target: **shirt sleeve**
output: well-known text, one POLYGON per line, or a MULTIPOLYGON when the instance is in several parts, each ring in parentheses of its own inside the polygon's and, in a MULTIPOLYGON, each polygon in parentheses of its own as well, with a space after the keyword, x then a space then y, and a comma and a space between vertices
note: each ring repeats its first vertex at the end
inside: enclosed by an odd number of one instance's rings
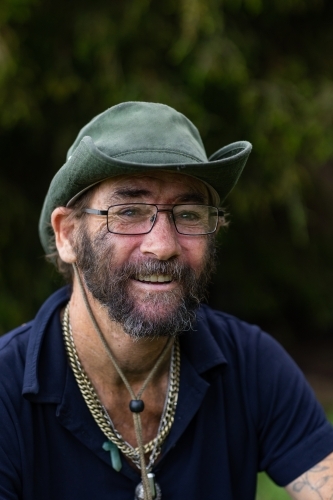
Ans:
POLYGON ((302 373, 295 363, 279 344, 271 337, 261 332, 257 339, 256 364, 256 374, 258 391, 255 410, 256 415, 260 449, 259 464, 259 470, 265 470, 278 485, 285 486, 322 460, 333 451, 333 428, 326 418, 323 409, 317 401, 313 392, 302 373))

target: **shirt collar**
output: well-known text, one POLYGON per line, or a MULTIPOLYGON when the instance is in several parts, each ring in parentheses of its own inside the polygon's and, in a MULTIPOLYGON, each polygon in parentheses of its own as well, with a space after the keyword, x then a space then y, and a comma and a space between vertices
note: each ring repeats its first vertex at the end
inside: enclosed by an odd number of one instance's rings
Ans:
MULTIPOLYGON (((63 394, 66 372, 68 366, 61 331, 60 310, 70 298, 70 287, 64 287, 55 293, 43 304, 34 321, 28 345, 23 387, 22 393, 30 400, 44 402, 60 402, 63 394)), ((201 375, 217 366, 227 364, 226 359, 209 326, 209 309, 203 305, 198 311, 197 318, 193 331, 185 332, 180 339, 182 352, 197 373, 201 375)))
POLYGON ((61 400, 65 377, 67 364, 65 350, 61 333, 60 310, 70 298, 70 287, 64 287, 59 290, 48 298, 39 311, 33 323, 28 344, 22 394, 29 399, 34 401, 57 402, 61 400))
POLYGON ((227 364, 227 361, 223 353, 212 332, 212 329, 209 323, 209 315, 211 314, 211 310, 206 306, 202 304, 197 313, 197 319, 193 331, 187 332, 182 336, 180 337, 182 352, 185 353, 188 359, 199 375, 202 374, 218 366, 227 364))

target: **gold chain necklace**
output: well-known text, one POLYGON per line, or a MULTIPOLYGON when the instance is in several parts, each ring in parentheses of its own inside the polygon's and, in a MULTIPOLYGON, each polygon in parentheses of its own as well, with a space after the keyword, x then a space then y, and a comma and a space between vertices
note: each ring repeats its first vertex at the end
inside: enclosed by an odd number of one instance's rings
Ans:
MULTIPOLYGON (((82 395, 95 421, 106 437, 126 456, 140 469, 140 455, 139 448, 134 448, 122 438, 121 434, 115 429, 111 420, 105 408, 100 401, 96 392, 90 380, 84 370, 79 359, 72 333, 69 318, 69 303, 66 307, 62 323, 64 340, 66 350, 69 362, 82 395)), ((174 419, 178 398, 180 375, 180 350, 178 338, 176 340, 173 347, 170 369, 169 384, 165 407, 162 415, 158 432, 155 438, 143 446, 144 453, 151 453, 148 466, 146 467, 147 471, 151 470, 153 464, 157 458, 161 451, 162 446, 171 429, 174 419)))

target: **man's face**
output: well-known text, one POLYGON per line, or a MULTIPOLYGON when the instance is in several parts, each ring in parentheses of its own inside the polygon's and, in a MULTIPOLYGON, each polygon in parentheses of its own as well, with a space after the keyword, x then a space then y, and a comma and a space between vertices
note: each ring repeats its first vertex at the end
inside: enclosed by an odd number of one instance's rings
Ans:
MULTIPOLYGON (((87 287, 96 299, 107 308, 110 318, 120 323, 128 334, 135 338, 165 335, 173 335, 190 328, 195 317, 194 313, 204 295, 209 277, 214 266, 215 249, 214 236, 190 236, 182 235, 177 232, 169 212, 159 212, 154 226, 150 233, 139 235, 119 235, 108 232, 105 216, 86 215, 76 238, 75 245, 78 266, 82 271, 87 287)), ((89 208, 105 210, 111 205, 130 203, 151 203, 161 205, 166 208, 173 204, 186 203, 209 204, 209 194, 206 186, 198 180, 184 175, 165 172, 153 172, 149 175, 123 176, 103 182, 96 189, 89 203, 89 208)))

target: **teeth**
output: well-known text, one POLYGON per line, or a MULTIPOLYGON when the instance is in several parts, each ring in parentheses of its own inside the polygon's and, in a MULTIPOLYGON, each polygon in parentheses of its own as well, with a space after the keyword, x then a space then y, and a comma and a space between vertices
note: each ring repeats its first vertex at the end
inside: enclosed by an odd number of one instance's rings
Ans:
POLYGON ((162 283, 164 282, 168 282, 172 281, 172 280, 171 276, 167 275, 160 275, 154 274, 152 275, 146 276, 140 275, 138 276, 138 280, 148 282, 158 282, 162 283))

